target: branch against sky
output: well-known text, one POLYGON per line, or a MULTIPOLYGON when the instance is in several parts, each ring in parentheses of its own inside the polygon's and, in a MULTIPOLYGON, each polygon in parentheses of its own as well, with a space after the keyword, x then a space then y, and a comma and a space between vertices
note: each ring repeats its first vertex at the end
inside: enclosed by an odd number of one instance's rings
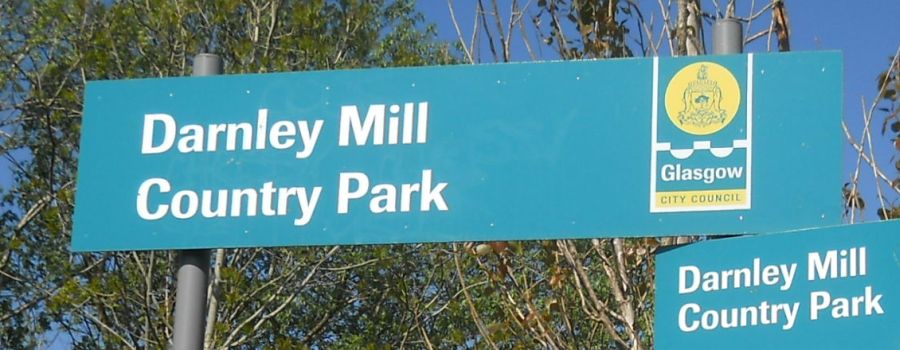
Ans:
POLYGON ((848 182, 844 185, 843 192, 845 215, 850 223, 857 222, 859 216, 868 210, 873 210, 881 220, 900 218, 900 206, 897 202, 900 194, 900 160, 897 156, 900 151, 900 116, 898 98, 900 85, 900 46, 892 56, 887 68, 876 77, 877 94, 867 106, 865 98, 861 99, 862 134, 858 139, 852 135, 845 121, 842 125, 846 139, 856 154, 856 165, 848 182), (870 176, 875 186, 876 207, 867 204, 860 189, 861 178, 870 176), (873 142, 872 132, 880 125, 880 135, 893 137, 889 139, 892 150, 884 145, 873 142), (875 153, 886 148, 893 154, 889 159, 889 166, 885 167, 875 153), (876 115, 881 115, 881 124, 875 119, 876 115), (870 170, 871 174, 864 174, 864 170, 870 170))

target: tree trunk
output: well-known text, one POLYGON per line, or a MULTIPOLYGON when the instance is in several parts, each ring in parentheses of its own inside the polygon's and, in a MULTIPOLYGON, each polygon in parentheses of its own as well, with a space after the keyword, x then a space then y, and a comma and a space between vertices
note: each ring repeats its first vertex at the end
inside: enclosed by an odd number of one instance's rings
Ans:
POLYGON ((678 14, 676 32, 677 46, 675 52, 678 56, 686 55, 691 56, 705 54, 705 47, 703 39, 702 15, 699 2, 698 0, 678 0, 678 14))

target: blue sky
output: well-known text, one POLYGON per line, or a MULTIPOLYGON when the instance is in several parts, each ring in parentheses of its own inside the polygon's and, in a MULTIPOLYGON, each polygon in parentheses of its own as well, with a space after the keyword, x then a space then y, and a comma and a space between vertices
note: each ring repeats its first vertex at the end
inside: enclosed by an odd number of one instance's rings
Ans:
MULTIPOLYGON (((861 134, 863 123, 861 97, 869 105, 877 94, 876 76, 888 67, 890 58, 900 46, 900 36, 895 23, 900 10, 900 1, 894 0, 874 1, 785 1, 790 21, 792 51, 840 50, 844 56, 844 118, 857 140, 861 134)), ((456 31, 450 18, 447 0, 427 0, 419 2, 419 9, 426 15, 426 20, 437 25, 439 37, 443 40, 453 41, 457 40, 456 31)), ((880 130, 884 114, 876 114, 873 119, 873 143, 881 147, 876 149, 876 155, 884 171, 890 176, 897 176, 890 158, 896 154, 890 144, 890 134, 882 138, 880 130)), ((468 40, 472 32, 476 0, 451 0, 464 37, 468 40)), ((870 170, 866 168, 861 171, 861 191, 868 206, 864 213, 864 220, 878 220, 874 210, 879 206, 870 170)), ((657 1, 638 1, 645 19, 655 18, 657 34, 660 21, 657 1)), ((855 167, 856 155, 847 146, 844 154, 834 154, 844 160, 844 181, 848 181, 855 167)), ((755 33, 767 29, 772 17, 767 13, 754 20, 749 31, 755 33)), ((512 43, 513 61, 530 60, 519 38, 512 43)), ((766 41, 764 37, 754 42, 745 52, 766 52, 766 41)), ((750 11, 750 1, 738 1, 736 15, 745 18, 750 11)), ((544 46, 542 60, 556 59, 551 48, 544 46)), ((508 11, 510 0, 499 0, 501 12, 508 11)), ((714 9, 713 0, 702 0, 702 4, 706 10, 714 9)), ((839 184, 835 184, 835 200, 840 200, 839 184)), ((769 1, 756 1, 756 12, 769 1)), ((481 62, 491 62, 488 51, 481 62)), ((662 56, 668 56, 668 49, 662 49, 662 56)), ((484 4, 489 7, 492 2, 485 0, 484 4)), ((530 19, 526 18, 526 26, 530 25, 530 19)), ((711 47, 709 40, 707 36, 707 47, 711 47)), ((537 13, 530 13, 525 16, 532 16, 537 13)), ((509 18, 506 12, 503 19, 509 18)), ((882 190, 889 191, 884 185, 882 190)))

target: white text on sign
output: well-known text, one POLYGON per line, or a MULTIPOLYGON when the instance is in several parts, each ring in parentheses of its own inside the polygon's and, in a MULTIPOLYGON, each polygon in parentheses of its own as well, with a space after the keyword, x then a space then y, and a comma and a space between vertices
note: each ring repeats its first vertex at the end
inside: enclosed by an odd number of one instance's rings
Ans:
MULTIPOLYGON (((138 186, 134 210, 141 219, 151 221, 171 217, 177 219, 211 219, 232 217, 279 216, 294 216, 293 226, 306 226, 313 218, 323 193, 330 193, 322 186, 276 186, 274 181, 263 181, 259 186, 224 188, 178 188, 168 178, 150 177, 138 186)), ((141 154, 150 156, 172 152, 183 153, 293 150, 295 159, 306 159, 312 157, 325 127, 325 120, 270 120, 270 110, 263 108, 256 110, 255 121, 201 124, 180 123, 175 116, 164 113, 144 114, 141 142, 141 154)), ((366 106, 364 115, 358 105, 340 106, 338 145, 344 147, 426 144, 428 139, 428 102, 407 102, 396 104, 374 104, 366 106)), ((449 183, 436 181, 433 169, 423 169, 419 180, 399 184, 373 183, 365 172, 346 171, 338 173, 337 214, 350 214, 351 203, 358 200, 368 200, 369 212, 375 214, 418 211, 450 211, 444 193, 449 183)))

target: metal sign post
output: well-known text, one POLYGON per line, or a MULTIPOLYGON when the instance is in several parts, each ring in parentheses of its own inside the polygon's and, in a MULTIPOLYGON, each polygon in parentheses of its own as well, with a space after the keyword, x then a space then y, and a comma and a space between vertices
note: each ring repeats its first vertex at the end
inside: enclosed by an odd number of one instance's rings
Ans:
POLYGON ((742 24, 737 18, 726 18, 717 20, 713 26, 713 54, 739 54, 743 52, 743 45, 742 24))
MULTIPOLYGON (((180 250, 177 261, 178 266, 174 334, 174 350, 184 350, 203 349, 203 339, 205 324, 205 316, 210 253, 208 249, 180 250)), ((202 53, 195 56, 193 67, 193 76, 219 75, 223 70, 223 63, 221 58, 214 54, 202 53)))

